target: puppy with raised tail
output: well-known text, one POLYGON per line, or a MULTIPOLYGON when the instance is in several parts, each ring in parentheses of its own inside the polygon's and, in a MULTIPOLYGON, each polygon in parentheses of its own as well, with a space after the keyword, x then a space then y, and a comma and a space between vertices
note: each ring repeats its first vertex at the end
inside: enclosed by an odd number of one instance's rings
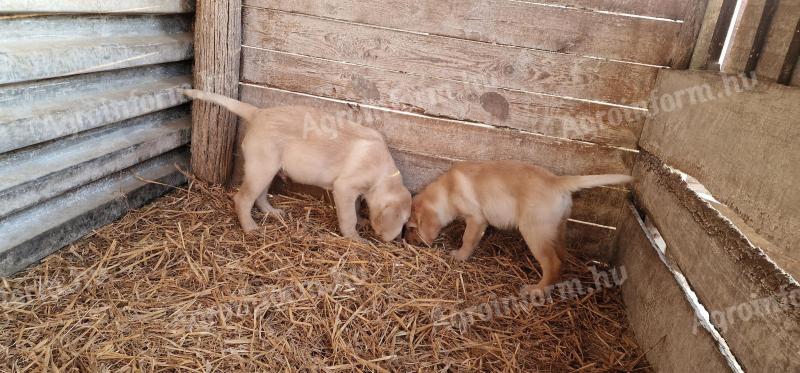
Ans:
POLYGON ((558 279, 562 262, 565 257, 565 228, 572 204, 571 193, 580 189, 612 184, 632 182, 632 177, 625 175, 557 176, 544 168, 514 161, 459 162, 429 185, 413 198, 412 210, 405 236, 407 242, 416 245, 423 243, 430 245, 439 234, 442 228, 457 218, 465 220, 466 226, 460 249, 449 252, 456 260, 464 261, 471 256, 488 225, 503 229, 518 228, 532 253, 542 267, 543 277, 537 285, 523 287, 522 292, 527 293, 536 289, 543 289, 552 284, 558 279))
POLYGON ((362 195, 369 206, 371 226, 382 240, 390 241, 399 236, 410 213, 411 195, 404 185, 400 174, 380 132, 314 108, 297 106, 291 106, 262 109, 224 96, 196 90, 183 90, 184 95, 218 104, 246 120, 246 130, 242 145, 244 161, 244 177, 240 189, 234 196, 235 208, 242 228, 246 231, 257 230, 257 225, 250 214, 254 202, 263 213, 284 214, 281 210, 274 208, 267 199, 267 191, 274 177, 281 171, 298 183, 321 187, 332 191, 341 233, 349 239, 360 240, 356 228, 358 220, 356 202, 362 195))

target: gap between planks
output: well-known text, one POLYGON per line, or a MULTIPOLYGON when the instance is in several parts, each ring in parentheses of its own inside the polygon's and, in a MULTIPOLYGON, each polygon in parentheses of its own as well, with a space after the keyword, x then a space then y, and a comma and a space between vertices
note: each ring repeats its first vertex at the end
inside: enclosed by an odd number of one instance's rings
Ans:
POLYGON ((450 118, 433 116, 394 109, 352 101, 333 98, 293 91, 270 86, 243 82, 238 83, 242 86, 248 86, 258 88, 268 88, 277 91, 292 94, 350 105, 354 105, 370 109, 404 115, 428 119, 445 121, 458 124, 482 128, 506 130, 543 138, 582 144, 623 151, 635 154, 639 154, 639 150, 610 145, 559 137, 551 136, 510 127, 492 125, 479 122, 460 120, 450 118))

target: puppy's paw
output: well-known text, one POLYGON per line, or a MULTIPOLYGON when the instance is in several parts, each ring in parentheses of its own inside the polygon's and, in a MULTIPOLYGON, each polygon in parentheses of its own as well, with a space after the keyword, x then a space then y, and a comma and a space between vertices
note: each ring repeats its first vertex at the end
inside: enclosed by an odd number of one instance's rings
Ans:
POLYGON ((266 214, 280 218, 284 218, 286 217, 286 213, 285 211, 281 209, 273 208, 273 209, 266 211, 265 214, 266 214))
POLYGON ((239 220, 239 222, 242 226, 242 230, 246 233, 252 233, 258 230, 258 224, 256 224, 256 221, 251 218, 249 219, 245 219, 239 220))
POLYGON ((521 287, 519 291, 519 295, 525 297, 530 296, 533 292, 533 291, 539 289, 534 285, 526 285, 521 287))
POLYGON ((520 288, 520 296, 525 297, 535 297, 539 298, 544 297, 544 290, 546 287, 540 284, 535 285, 525 285, 520 288))
POLYGON ((271 206, 266 206, 259 204, 257 204, 258 209, 263 213, 266 215, 268 215, 280 217, 285 217, 286 215, 285 211, 282 210, 271 206))
POLYGON ((356 235, 356 236, 345 237, 348 239, 358 244, 366 244, 370 242, 368 240, 356 235))
POLYGON ((455 260, 463 262, 467 260, 470 256, 470 254, 465 252, 461 250, 451 250, 449 253, 451 257, 453 257, 455 260))
POLYGON ((245 233, 250 234, 255 233, 258 229, 258 225, 254 222, 248 222, 242 224, 242 228, 245 233))

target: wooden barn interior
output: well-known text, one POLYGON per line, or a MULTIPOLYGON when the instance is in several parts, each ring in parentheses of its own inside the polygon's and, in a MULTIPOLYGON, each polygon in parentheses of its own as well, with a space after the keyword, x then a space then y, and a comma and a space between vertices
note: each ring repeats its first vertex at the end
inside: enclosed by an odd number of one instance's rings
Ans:
MULTIPOLYGON (((197 337, 189 332, 179 340, 160 335, 159 352, 133 354, 154 331, 99 337, 119 318, 165 318, 165 313, 141 308, 134 317, 124 310, 159 294, 156 289, 177 272, 147 248, 160 229, 142 227, 151 222, 176 222, 162 241, 176 247, 189 275, 202 283, 193 299, 215 293, 214 284, 253 280, 226 279, 203 253, 235 240, 250 251, 228 205, 192 198, 225 198, 241 181, 243 123, 218 105, 191 101, 180 92, 189 87, 228 96, 263 108, 296 105, 317 108, 382 132, 407 187, 415 193, 459 161, 516 160, 545 167, 559 175, 626 174, 635 177, 633 184, 592 188, 575 193, 567 234, 575 275, 591 282, 589 263, 626 270, 627 279, 607 295, 622 311, 603 315, 604 297, 589 314, 618 326, 620 340, 629 337, 631 350, 604 344, 605 335, 586 326, 574 344, 534 343, 542 334, 513 335, 532 344, 490 343, 540 319, 573 320, 567 311, 496 325, 457 340, 470 351, 443 356, 420 352, 435 349, 438 337, 409 318, 397 313, 399 328, 389 328, 408 345, 390 354, 382 337, 367 348, 339 338, 375 297, 389 303, 387 293, 368 294, 332 325, 337 328, 313 355, 316 368, 329 371, 553 371, 800 372, 800 193, 800 2, 792 0, 129 0, 110 1, 12 0, 0 2, 0 277, 0 359, 0 371, 119 371, 302 370, 291 338, 269 343, 230 337, 239 350, 224 343, 187 347, 185 341, 197 337), (117 289, 114 307, 101 298, 99 275, 132 267, 111 260, 130 260, 143 268, 123 282, 149 282, 153 290, 117 289), (59 283, 79 283, 61 299, 41 300, 57 273, 59 283), (196 217, 206 209, 224 217, 229 227, 217 234, 196 217), (76 308, 105 310, 84 320, 76 308), (211 349, 221 357, 198 364, 211 349), (182 203, 198 210, 178 214, 182 203), (198 243, 186 237, 194 232, 204 237, 198 243), (149 281, 147 267, 159 274, 149 281), (594 346, 610 353, 586 352, 594 346)), ((472 270, 468 262, 453 268, 443 251, 414 251, 416 257, 441 262, 439 268, 480 279, 477 268, 494 268, 486 255, 472 270)), ((292 207, 302 193, 325 197, 325 192, 283 181, 272 190, 292 207)), ((280 221, 264 219, 260 223, 278 231, 329 207, 323 203, 280 221)), ((470 294, 472 305, 487 301, 488 293, 512 296, 517 288, 489 283, 470 294)), ((381 259, 410 248, 373 245, 357 249, 381 259)), ((304 262, 301 251, 280 258, 281 245, 263 244, 278 263, 304 262)), ((312 339, 313 321, 288 312, 285 319, 312 339)), ((348 252, 352 248, 334 236, 332 245, 348 252)), ((437 288, 436 299, 460 296, 437 288)), ((563 307, 572 307, 598 295, 589 294, 563 307)), ((321 267, 336 265, 334 257, 319 261, 321 267)), ((450 278, 436 270, 419 276, 450 278)), ((209 335, 227 328, 219 321, 209 335)), ((336 130, 335 120, 320 128, 336 130)), ((497 240, 520 241, 512 234, 497 240)), ((534 264, 526 276, 538 277, 534 264)))

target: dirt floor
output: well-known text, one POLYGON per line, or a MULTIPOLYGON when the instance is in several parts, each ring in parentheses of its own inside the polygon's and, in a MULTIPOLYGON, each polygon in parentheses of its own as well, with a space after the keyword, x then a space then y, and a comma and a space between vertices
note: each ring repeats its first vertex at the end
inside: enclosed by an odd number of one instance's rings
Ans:
MULTIPOLYGON (((364 230, 371 243, 361 245, 337 236, 335 210, 320 200, 301 195, 275 197, 274 204, 288 212, 283 221, 257 214, 264 230, 248 237, 239 229, 229 197, 223 189, 193 182, 45 259, 41 264, 0 283, 0 371, 225 371, 490 371, 561 372, 650 371, 627 323, 618 285, 596 287, 594 274, 613 269, 587 259, 573 258, 564 270, 564 280, 580 279, 547 296, 533 299, 516 297, 520 286, 539 280, 538 269, 517 233, 490 231, 473 258, 465 263, 456 263, 447 256, 444 247, 458 247, 459 227, 450 228, 432 249, 377 242, 364 230)), ((624 280, 624 272, 608 272, 610 279, 624 280)))

